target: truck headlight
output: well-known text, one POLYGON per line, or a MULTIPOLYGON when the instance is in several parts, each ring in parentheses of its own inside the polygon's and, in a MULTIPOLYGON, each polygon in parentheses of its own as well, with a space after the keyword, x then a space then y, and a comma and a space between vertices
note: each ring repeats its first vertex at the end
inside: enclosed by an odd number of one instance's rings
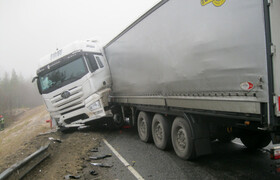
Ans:
POLYGON ((91 111, 93 111, 101 107, 99 100, 95 102, 88 106, 88 109, 91 111))

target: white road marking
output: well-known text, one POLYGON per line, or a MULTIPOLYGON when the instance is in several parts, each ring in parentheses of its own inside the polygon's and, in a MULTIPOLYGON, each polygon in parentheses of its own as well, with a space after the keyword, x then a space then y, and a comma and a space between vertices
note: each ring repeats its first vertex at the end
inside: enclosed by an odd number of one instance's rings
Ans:
POLYGON ((118 158, 128 169, 136 178, 136 179, 140 180, 144 180, 144 179, 130 164, 116 151, 104 138, 103 141, 110 149, 118 158))

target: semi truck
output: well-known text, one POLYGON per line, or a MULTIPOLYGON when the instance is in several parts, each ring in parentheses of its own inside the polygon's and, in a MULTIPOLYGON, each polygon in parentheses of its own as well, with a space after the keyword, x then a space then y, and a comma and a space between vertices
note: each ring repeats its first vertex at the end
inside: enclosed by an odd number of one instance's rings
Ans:
MULTIPOLYGON (((140 139, 145 142, 153 142, 157 148, 164 150, 172 147, 180 158, 188 160, 211 152, 211 141, 218 139, 222 142, 229 142, 236 137, 240 138, 244 145, 251 150, 267 146, 271 141, 275 144, 280 142, 280 32, 280 1, 276 0, 188 0, 162 0, 139 18, 103 47, 98 47, 97 42, 87 41, 79 45, 69 46, 56 51, 43 59, 44 62, 37 71, 37 84, 52 118, 61 127, 80 126, 89 122, 106 117, 112 117, 115 126, 120 127, 123 123, 128 121, 132 126, 136 126, 140 139)), ((273 157, 280 157, 280 151, 273 151, 273 157)))
POLYGON ((78 41, 70 44, 47 55, 40 60, 40 67, 37 71, 37 76, 33 79, 33 83, 36 79, 39 92, 41 94, 52 120, 52 125, 61 129, 64 130, 75 127, 82 127, 102 117, 111 117, 112 114, 108 104, 108 96, 110 91, 111 81, 109 68, 106 60, 102 52, 102 48, 99 47, 97 41, 91 40, 84 41, 78 41))
POLYGON ((153 141, 156 147, 163 150, 173 146, 175 152, 181 159, 191 159, 211 152, 211 141, 217 139, 223 142, 228 142, 236 137, 240 138, 244 145, 251 149, 266 147, 270 142, 280 143, 280 20, 280 1, 276 0, 187 0, 162 0, 108 43, 103 49, 110 68, 112 83, 112 87, 109 100, 115 123, 120 123, 126 120, 137 127, 140 139, 145 142, 153 141))

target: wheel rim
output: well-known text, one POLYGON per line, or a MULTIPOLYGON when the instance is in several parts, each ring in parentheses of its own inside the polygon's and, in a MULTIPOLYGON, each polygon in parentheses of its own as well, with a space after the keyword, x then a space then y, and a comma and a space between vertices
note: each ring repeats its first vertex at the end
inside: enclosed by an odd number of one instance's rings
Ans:
POLYGON ((147 126, 146 121, 142 118, 140 121, 140 125, 139 123, 140 129, 139 127, 140 131, 140 135, 142 136, 146 136, 145 135, 147 131, 147 126))
POLYGON ((157 139, 161 141, 162 141, 163 137, 163 129, 160 123, 156 123, 155 128, 155 134, 157 139))
POLYGON ((179 127, 177 131, 176 141, 178 146, 178 149, 182 151, 182 150, 186 149, 187 143, 187 138, 185 130, 181 127, 179 127))

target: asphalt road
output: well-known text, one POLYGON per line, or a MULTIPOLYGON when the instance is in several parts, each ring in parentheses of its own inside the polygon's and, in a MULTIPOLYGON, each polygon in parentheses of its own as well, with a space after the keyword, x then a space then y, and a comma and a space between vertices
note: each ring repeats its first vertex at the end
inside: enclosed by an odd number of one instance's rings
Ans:
MULTIPOLYGON (((200 157, 194 161, 185 161, 178 158, 173 150, 163 151, 156 148, 153 143, 144 143, 138 138, 137 129, 123 129, 123 130, 104 132, 104 136, 107 141, 132 167, 145 179, 216 179, 280 179, 280 174, 275 173, 275 164, 280 161, 273 161, 269 159, 269 154, 262 150, 251 152, 246 149, 239 140, 234 140, 235 143, 223 144, 217 141, 212 143, 213 154, 200 157)), ((104 162, 113 165, 109 172, 111 177, 117 179, 128 180, 137 179, 129 170, 108 147, 103 141, 99 152, 103 154, 113 154, 113 157, 104 159, 104 162)))

